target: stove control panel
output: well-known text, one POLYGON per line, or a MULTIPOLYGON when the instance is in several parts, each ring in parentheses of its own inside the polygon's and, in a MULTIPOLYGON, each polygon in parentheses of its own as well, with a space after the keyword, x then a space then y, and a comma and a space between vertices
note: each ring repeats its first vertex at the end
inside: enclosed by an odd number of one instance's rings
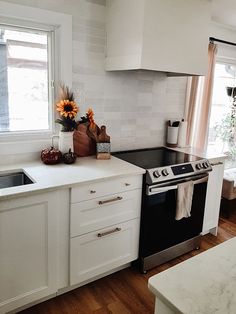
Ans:
POLYGON ((204 159, 187 163, 185 163, 176 165, 172 165, 168 166, 155 168, 147 170, 147 184, 151 184, 180 178, 194 175, 206 172, 212 170, 211 166, 208 160, 204 159))
POLYGON ((154 171, 153 174, 153 175, 155 178, 159 178, 161 176, 158 171, 154 171))
POLYGON ((168 177, 169 173, 167 169, 165 167, 161 172, 162 175, 166 177, 167 175, 168 177))
POLYGON ((203 161, 205 162, 200 162, 196 164, 196 169, 199 170, 204 169, 208 169, 209 165, 210 166, 208 161, 203 161))

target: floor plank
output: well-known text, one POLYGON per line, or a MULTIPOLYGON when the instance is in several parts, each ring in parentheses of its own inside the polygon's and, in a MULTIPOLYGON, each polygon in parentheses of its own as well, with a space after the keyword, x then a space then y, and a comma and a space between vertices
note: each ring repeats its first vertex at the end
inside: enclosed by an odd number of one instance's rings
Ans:
POLYGON ((201 248, 186 254, 169 262, 159 266, 151 270, 146 274, 140 274, 135 268, 128 268, 74 290, 65 294, 52 299, 20 312, 22 314, 152 314, 154 311, 154 298, 147 288, 147 284, 148 278, 181 262, 229 239, 236 236, 236 210, 230 213, 230 217, 226 219, 223 213, 220 217, 217 237, 210 234, 205 235, 202 240, 201 248))

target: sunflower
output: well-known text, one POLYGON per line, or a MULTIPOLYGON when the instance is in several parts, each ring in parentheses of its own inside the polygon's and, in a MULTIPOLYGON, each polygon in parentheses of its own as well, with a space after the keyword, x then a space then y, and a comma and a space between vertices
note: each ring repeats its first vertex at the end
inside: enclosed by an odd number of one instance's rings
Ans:
POLYGON ((56 109, 60 114, 63 117, 73 119, 75 118, 78 112, 78 108, 76 103, 72 100, 70 100, 66 99, 68 100, 63 100, 59 101, 56 105, 57 109, 56 109))
POLYGON ((89 127, 93 129, 95 129, 96 125, 94 119, 94 113, 92 109, 90 107, 87 112, 87 117, 89 121, 89 127))

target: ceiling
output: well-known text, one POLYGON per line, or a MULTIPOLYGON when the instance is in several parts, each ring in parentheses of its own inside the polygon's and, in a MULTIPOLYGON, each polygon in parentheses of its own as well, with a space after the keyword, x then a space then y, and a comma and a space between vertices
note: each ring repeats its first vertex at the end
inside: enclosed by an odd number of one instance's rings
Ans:
POLYGON ((236 0, 212 0, 212 19, 217 22, 231 26, 236 28, 236 0))

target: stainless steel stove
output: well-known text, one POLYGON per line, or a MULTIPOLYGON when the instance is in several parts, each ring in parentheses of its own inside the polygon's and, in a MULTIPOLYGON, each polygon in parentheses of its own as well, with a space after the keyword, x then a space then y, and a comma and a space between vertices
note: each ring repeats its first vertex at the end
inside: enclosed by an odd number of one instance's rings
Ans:
POLYGON ((172 150, 164 147, 160 147, 156 148, 152 148, 117 152, 112 155, 129 162, 142 168, 146 169, 146 175, 145 179, 147 184, 151 184, 158 183, 193 175, 198 174, 204 173, 211 170, 211 167, 207 159, 202 158, 192 155, 177 151, 172 150))
POLYGON ((204 215, 205 201, 208 178, 208 172, 211 171, 211 166, 207 159, 165 148, 166 147, 156 147, 158 148, 143 149, 113 153, 114 156, 145 169, 146 173, 143 178, 142 202, 140 234, 139 255, 138 263, 142 272, 146 272, 149 269, 198 247, 200 243, 202 227, 204 215), (176 212, 176 206, 178 195, 178 189, 181 183, 192 181, 194 186, 193 191, 191 207, 191 216, 180 220, 175 220, 176 212))

